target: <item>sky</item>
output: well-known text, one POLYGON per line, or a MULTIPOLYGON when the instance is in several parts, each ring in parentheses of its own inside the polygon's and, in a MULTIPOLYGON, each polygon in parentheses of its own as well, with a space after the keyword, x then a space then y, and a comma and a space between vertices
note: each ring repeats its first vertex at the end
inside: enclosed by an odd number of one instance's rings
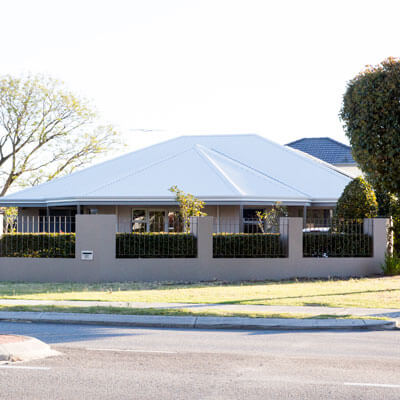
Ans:
POLYGON ((94 103, 103 121, 115 124, 127 145, 124 152, 133 150, 180 135, 256 133, 282 144, 304 137, 330 137, 348 144, 338 116, 346 83, 368 64, 376 64, 389 56, 398 56, 400 52, 399 1, 378 0, 316 1, 220 0, 67 0, 0 0, 1 32, 0 74, 45 73, 64 81, 69 89, 94 103))

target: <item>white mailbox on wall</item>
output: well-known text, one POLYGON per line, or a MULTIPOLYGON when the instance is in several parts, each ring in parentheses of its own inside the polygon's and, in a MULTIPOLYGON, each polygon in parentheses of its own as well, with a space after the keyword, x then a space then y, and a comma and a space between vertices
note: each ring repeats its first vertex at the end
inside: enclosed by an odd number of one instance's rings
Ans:
POLYGON ((90 261, 94 260, 93 259, 93 251, 89 250, 85 250, 81 251, 81 260, 90 261))

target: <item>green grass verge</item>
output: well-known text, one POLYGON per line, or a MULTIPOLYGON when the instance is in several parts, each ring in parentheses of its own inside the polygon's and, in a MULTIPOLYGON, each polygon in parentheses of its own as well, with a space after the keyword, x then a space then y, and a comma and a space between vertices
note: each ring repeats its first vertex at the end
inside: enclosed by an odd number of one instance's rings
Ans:
POLYGON ((40 312, 86 313, 95 314, 139 315, 181 316, 207 316, 230 317, 270 318, 283 318, 288 319, 292 318, 301 319, 367 319, 386 320, 389 318, 381 317, 364 317, 348 315, 339 315, 324 314, 316 315, 304 313, 276 313, 237 311, 230 311, 214 309, 209 309, 195 310, 182 308, 182 309, 143 308, 114 307, 106 306, 85 307, 65 306, 0 306, 0 311, 4 311, 17 312, 21 311, 40 312))
POLYGON ((335 279, 325 280, 292 280, 277 282, 251 282, 233 283, 217 281, 200 283, 176 283, 172 282, 144 283, 61 284, 25 283, 16 283, 4 282, 0 283, 0 299, 71 300, 121 301, 126 302, 156 302, 246 304, 305 306, 312 305, 334 307, 396 308, 400 308, 400 276, 395 277, 383 277, 339 280, 335 279))

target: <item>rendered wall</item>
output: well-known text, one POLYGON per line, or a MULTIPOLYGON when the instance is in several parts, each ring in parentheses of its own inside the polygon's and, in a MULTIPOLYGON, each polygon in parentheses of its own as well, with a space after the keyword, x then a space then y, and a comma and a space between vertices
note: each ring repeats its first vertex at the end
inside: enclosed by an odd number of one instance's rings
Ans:
POLYGON ((203 281, 217 279, 230 281, 249 280, 276 280, 297 277, 336 277, 367 276, 381 273, 380 265, 383 261, 386 248, 388 219, 374 219, 374 242, 373 257, 367 258, 304 258, 302 251, 302 218, 288 218, 289 258, 231 259, 212 259, 212 217, 200 218, 198 222, 198 257, 191 259, 115 259, 115 247, 116 215, 77 215, 77 230, 76 259, 6 258, 0 258, 0 281, 63 282, 71 281, 80 282, 135 281, 203 281), (95 253, 93 261, 81 261, 81 250, 91 250, 95 253))

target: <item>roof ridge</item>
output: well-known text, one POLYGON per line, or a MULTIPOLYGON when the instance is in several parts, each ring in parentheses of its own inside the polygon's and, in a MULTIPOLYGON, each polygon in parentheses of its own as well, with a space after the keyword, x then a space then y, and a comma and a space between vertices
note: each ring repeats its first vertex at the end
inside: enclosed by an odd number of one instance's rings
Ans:
POLYGON ((203 149, 211 150, 205 146, 197 144, 196 143, 193 147, 205 161, 213 165, 216 168, 218 176, 222 177, 225 182, 228 182, 229 185, 233 187, 235 191, 242 195, 246 194, 240 187, 240 186, 235 183, 223 170, 220 166, 215 163, 207 154, 206 155, 203 149))
POLYGON ((218 154, 219 155, 226 158, 227 159, 231 162, 238 164, 242 167, 246 168, 252 172, 262 176, 263 177, 280 184, 281 185, 286 187, 309 198, 311 198, 310 194, 303 192, 300 190, 291 186, 291 185, 285 183, 277 179, 272 177, 266 173, 261 171, 242 162, 229 156, 224 153, 214 149, 208 149, 207 147, 208 150, 218 154))
POLYGON ((188 148, 184 150, 173 154, 163 158, 155 162, 149 164, 145 166, 125 174, 125 175, 121 176, 116 179, 111 180, 107 182, 88 192, 84 193, 84 195, 87 195, 95 192, 101 189, 110 185, 118 182, 128 177, 144 171, 147 169, 164 162, 171 159, 175 158, 179 155, 187 152, 191 150, 191 148, 188 148))
MULTIPOLYGON (((148 146, 132 151, 125 153, 113 158, 101 162, 93 165, 88 166, 82 169, 80 169, 69 174, 61 176, 52 180, 33 186, 23 189, 15 193, 22 193, 30 190, 34 188, 46 186, 55 182, 59 182, 63 180, 72 176, 75 176, 79 174, 106 164, 131 156, 135 153, 139 153, 139 152, 147 150, 151 148, 165 144, 165 143, 180 139, 182 136, 173 138, 148 146)), ((8 195, 1 197, 2 198, 6 198, 8 195)), ((10 193, 11 196, 14 193, 10 193)))
POLYGON ((296 157, 302 158, 310 162, 314 163, 314 161, 317 161, 316 165, 323 169, 329 171, 330 173, 337 172, 343 175, 348 177, 348 175, 341 170, 336 169, 333 165, 322 160, 316 157, 310 155, 310 154, 295 148, 293 148, 287 145, 280 145, 261 136, 259 137, 267 141, 272 144, 276 147, 280 147, 284 151, 298 156, 296 157))
POLYGON ((293 151, 293 153, 298 155, 306 159, 310 159, 311 161, 313 160, 322 166, 326 166, 328 170, 332 171, 332 170, 337 172, 340 174, 344 175, 344 176, 352 178, 352 177, 343 170, 330 163, 319 158, 311 154, 296 148, 288 147, 288 150, 293 151))

